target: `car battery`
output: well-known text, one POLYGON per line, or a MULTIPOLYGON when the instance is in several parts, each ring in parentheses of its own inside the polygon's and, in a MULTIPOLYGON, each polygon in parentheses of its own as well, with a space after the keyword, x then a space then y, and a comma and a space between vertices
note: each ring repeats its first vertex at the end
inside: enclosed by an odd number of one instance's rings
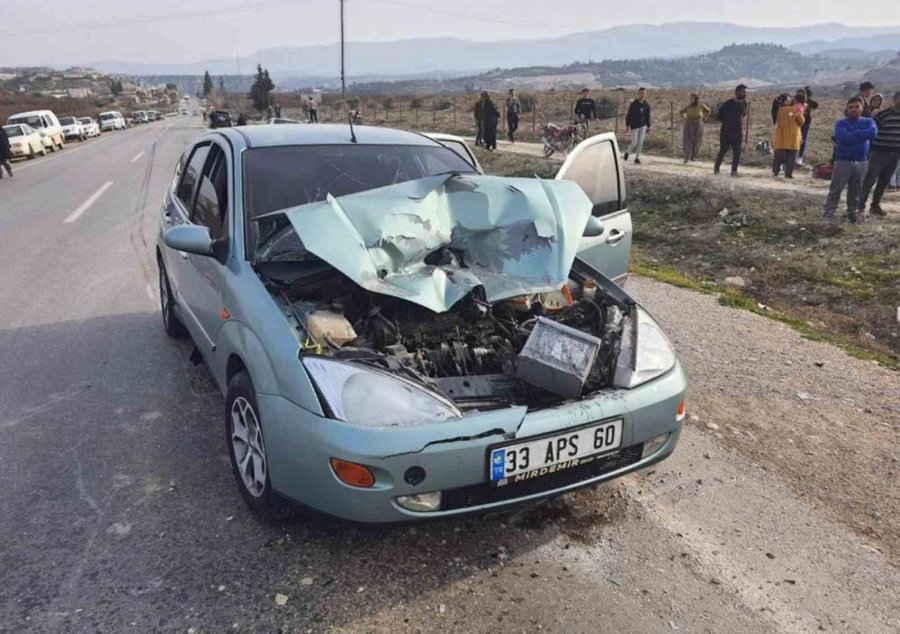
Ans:
POLYGON ((521 380, 552 393, 568 398, 575 398, 579 396, 600 351, 602 341, 597 337, 543 317, 538 317, 536 323, 516 361, 516 374, 521 380))

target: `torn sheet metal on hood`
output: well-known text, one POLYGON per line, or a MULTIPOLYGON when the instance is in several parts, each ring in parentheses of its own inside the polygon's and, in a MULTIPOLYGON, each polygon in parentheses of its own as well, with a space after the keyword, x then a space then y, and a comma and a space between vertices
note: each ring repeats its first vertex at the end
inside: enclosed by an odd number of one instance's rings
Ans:
POLYGON ((434 176, 300 206, 285 212, 307 250, 342 272, 365 289, 411 301, 437 312, 445 312, 476 287, 482 284, 488 301, 493 302, 519 295, 558 289, 566 281, 593 205, 575 182, 456 174, 434 176))

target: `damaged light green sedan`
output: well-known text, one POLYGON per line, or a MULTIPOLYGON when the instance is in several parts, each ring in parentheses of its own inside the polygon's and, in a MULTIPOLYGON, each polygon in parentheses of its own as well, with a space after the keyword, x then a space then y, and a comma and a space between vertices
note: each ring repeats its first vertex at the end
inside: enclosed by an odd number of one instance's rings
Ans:
POLYGON ((325 513, 361 522, 397 522, 495 510, 536 501, 614 478, 664 459, 675 449, 684 416, 685 377, 670 343, 658 325, 621 287, 627 273, 632 230, 617 147, 613 135, 593 136, 571 152, 555 180, 485 176, 461 138, 364 127, 282 125, 223 129, 205 135, 184 153, 165 198, 157 250, 163 323, 169 335, 190 337, 226 397, 225 434, 234 474, 244 499, 257 513, 268 515, 279 500, 288 500, 325 513))

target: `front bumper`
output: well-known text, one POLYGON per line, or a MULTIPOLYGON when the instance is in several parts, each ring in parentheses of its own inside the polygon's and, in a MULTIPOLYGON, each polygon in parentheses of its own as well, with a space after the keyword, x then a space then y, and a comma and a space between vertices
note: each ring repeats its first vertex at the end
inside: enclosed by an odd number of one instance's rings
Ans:
POLYGON ((272 489, 281 495, 320 512, 357 522, 382 523, 424 520, 501 509, 535 501, 622 476, 666 458, 676 447, 682 424, 675 413, 686 392, 686 378, 679 363, 669 373, 635 389, 609 389, 589 398, 553 408, 527 413, 520 407, 469 415, 459 421, 407 428, 363 428, 318 416, 281 397, 257 394, 267 452, 272 489), (615 455, 596 461, 591 469, 563 471, 506 487, 493 487, 488 483, 486 469, 488 448, 496 443, 555 433, 600 420, 623 418, 622 447, 615 455), (366 489, 351 487, 336 479, 328 460, 333 457, 365 465, 375 474, 375 486, 366 489), (439 491, 445 492, 441 510, 415 513, 396 504, 396 496, 439 491), (415 465, 426 471, 425 480, 415 487, 404 482, 404 472, 415 465), (640 457, 644 441, 668 433, 665 443, 651 455, 640 457))
POLYGON ((12 158, 17 158, 26 157, 30 155, 30 146, 11 146, 10 149, 12 158))

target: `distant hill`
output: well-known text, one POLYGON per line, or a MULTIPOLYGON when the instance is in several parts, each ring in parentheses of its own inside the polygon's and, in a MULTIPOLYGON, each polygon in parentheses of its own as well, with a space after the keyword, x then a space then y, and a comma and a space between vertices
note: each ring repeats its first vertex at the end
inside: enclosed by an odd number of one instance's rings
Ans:
MULTIPOLYGON (((781 28, 751 27, 726 23, 678 22, 658 25, 637 24, 584 32, 553 38, 480 42, 451 38, 427 38, 380 42, 349 41, 347 48, 348 74, 352 79, 367 75, 395 76, 441 72, 443 76, 469 74, 490 69, 544 65, 559 66, 576 62, 601 61, 614 59, 669 58, 713 52, 729 45, 768 42, 812 53, 827 49, 853 47, 864 51, 896 49, 900 26, 862 27, 828 24, 781 28)), ((214 58, 187 64, 162 64, 109 61, 92 62, 90 66, 109 73, 136 75, 197 75, 207 69, 214 75, 247 73, 259 63, 267 67, 277 82, 296 77, 336 76, 340 69, 338 44, 320 46, 268 48, 242 58, 214 58)))
MULTIPOLYGON (((671 59, 655 58, 567 64, 563 66, 536 66, 492 70, 484 73, 443 80, 411 80, 396 82, 354 83, 353 91, 360 94, 390 92, 401 93, 452 92, 459 93, 481 89, 500 90, 513 86, 523 89, 578 88, 583 86, 628 87, 643 85, 650 87, 705 87, 732 86, 742 81, 751 87, 782 86, 794 87, 807 84, 838 85, 883 68, 877 64, 883 59, 863 63, 864 55, 857 56, 857 62, 848 63, 829 56, 805 56, 784 46, 772 44, 743 44, 726 46, 716 52, 671 59)), ((886 66, 882 72, 892 72, 893 66, 886 66)))

